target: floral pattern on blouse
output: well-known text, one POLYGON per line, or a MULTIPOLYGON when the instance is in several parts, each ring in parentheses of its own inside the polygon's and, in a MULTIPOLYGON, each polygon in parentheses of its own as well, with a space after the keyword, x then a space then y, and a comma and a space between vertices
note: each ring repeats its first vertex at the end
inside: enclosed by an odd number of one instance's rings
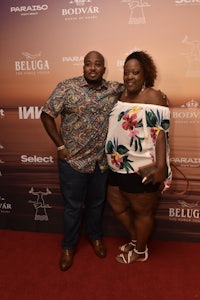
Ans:
MULTIPOLYGON (((155 148, 157 137, 161 129, 164 130, 166 136, 167 146, 167 155, 166 160, 169 167, 169 155, 168 134, 170 122, 170 113, 168 108, 164 106, 145 104, 136 104, 118 101, 113 110, 110 116, 109 129, 105 148, 107 156, 108 164, 113 171, 121 173, 130 173, 137 172, 139 167, 155 161, 155 148)), ((169 168, 169 172, 171 172, 170 167, 169 168)))

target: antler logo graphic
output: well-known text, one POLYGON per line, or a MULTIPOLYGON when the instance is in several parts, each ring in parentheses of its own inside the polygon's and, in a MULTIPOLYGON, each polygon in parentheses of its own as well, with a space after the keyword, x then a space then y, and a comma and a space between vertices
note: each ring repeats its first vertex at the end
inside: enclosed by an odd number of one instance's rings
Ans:
POLYGON ((29 203, 33 203, 33 205, 35 209, 35 218, 33 218, 37 221, 48 221, 48 217, 46 209, 49 208, 51 208, 51 206, 47 204, 45 204, 44 197, 45 196, 51 194, 51 191, 47 188, 46 187, 46 192, 39 191, 37 192, 34 191, 33 186, 29 191, 29 193, 36 196, 36 200, 35 201, 31 201, 30 199, 29 203))

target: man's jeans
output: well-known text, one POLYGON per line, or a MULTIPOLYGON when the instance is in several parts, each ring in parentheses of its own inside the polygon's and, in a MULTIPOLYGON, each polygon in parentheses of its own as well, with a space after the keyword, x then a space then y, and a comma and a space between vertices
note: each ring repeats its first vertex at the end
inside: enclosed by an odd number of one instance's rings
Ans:
POLYGON ((101 226, 102 220, 102 215, 105 201, 106 185, 108 172, 101 173, 101 172, 97 164, 93 173, 81 173, 75 170, 67 163, 65 161, 59 160, 58 163, 58 167, 60 182, 61 191, 63 195, 64 199, 64 238, 62 244, 63 249, 75 249, 79 235, 80 228, 82 220, 82 213, 84 207, 84 214, 87 234, 90 240, 94 240, 102 238, 102 230, 101 226))

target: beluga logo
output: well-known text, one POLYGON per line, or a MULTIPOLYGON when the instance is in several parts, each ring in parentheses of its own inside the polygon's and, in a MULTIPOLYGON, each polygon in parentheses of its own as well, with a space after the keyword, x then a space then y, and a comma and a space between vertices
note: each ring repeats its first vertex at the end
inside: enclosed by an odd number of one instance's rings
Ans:
POLYGON ((170 207, 169 210, 169 220, 174 221, 190 222, 199 223, 200 221, 200 216, 199 201, 193 202, 195 203, 190 203, 183 200, 178 200, 178 207, 170 207))
POLYGON ((22 51, 22 57, 23 55, 24 59, 15 61, 15 67, 16 75, 28 75, 49 74, 50 66, 49 68, 49 63, 47 59, 43 59, 42 57, 42 53, 41 51, 37 53, 32 54, 32 53, 24 51, 23 53, 22 51))

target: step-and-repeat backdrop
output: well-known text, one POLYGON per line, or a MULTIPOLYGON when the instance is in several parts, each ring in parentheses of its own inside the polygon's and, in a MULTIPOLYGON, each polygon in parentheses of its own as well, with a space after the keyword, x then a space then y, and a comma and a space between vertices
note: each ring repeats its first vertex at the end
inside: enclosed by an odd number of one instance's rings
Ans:
MULTIPOLYGON (((40 119, 41 107, 57 84, 61 80, 82 74, 83 57, 89 50, 97 50, 105 56, 107 69, 104 79, 122 81, 124 59, 131 51, 144 50, 153 56, 159 73, 155 86, 167 94, 170 100, 171 120, 170 140, 173 175, 172 188, 164 194, 157 213, 155 236, 162 239, 200 241, 200 235, 200 82, 200 0, 194 0, 77 0, 37 0, 7 0, 0 2, 1 52, 0 93, 0 228, 7 229, 48 232, 62 232, 62 220, 63 204, 59 189, 56 159, 56 149, 44 130, 40 119)), ((106 205, 103 222, 105 235, 117 236, 126 234, 113 216, 110 207, 106 205)))

